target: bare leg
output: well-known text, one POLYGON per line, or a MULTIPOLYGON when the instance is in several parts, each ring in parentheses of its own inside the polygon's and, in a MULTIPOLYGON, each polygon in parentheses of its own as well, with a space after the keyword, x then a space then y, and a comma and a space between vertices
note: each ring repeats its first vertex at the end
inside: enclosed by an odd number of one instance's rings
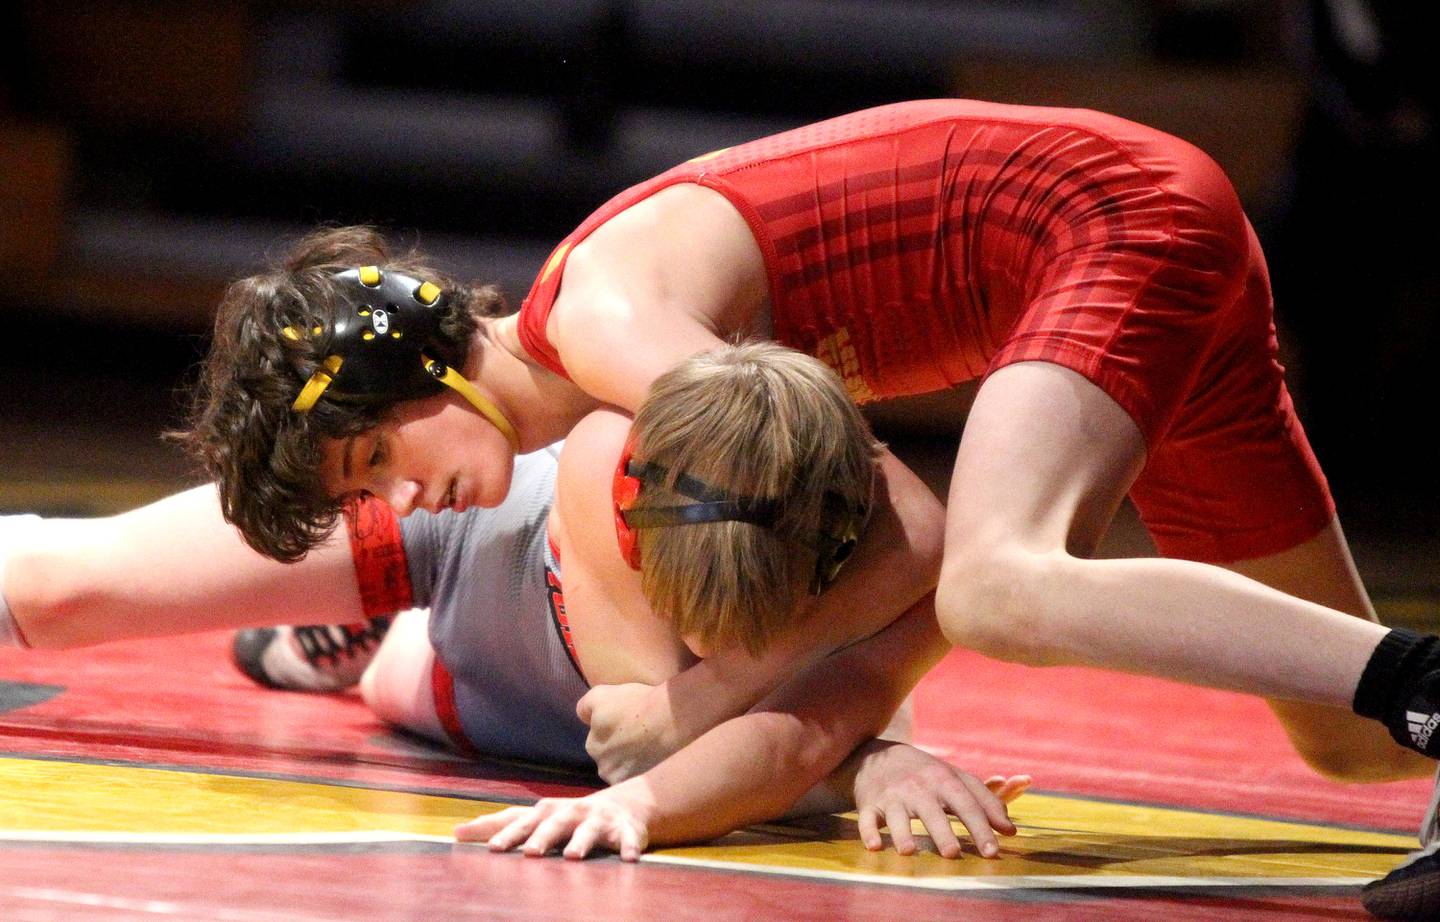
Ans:
POLYGON ((389 723, 419 734, 447 746, 452 745, 436 711, 431 677, 436 655, 428 637, 429 614, 423 610, 410 610, 397 615, 376 656, 360 679, 361 696, 377 716, 389 723))
POLYGON ((1103 391, 1072 371, 1043 363, 1022 363, 999 370, 982 386, 960 447, 947 520, 946 550, 937 603, 941 627, 951 641, 1002 658, 1042 665, 1072 663, 1157 675, 1197 684, 1347 709, 1367 660, 1386 630, 1378 624, 1287 594, 1224 568, 1182 560, 1090 560, 1076 555, 1089 553, 1144 461, 1143 439, 1132 421, 1103 391))
MULTIPOLYGON (((1328 776, 1351 781, 1380 781, 1434 774, 1434 761, 1397 745, 1383 726, 1345 709, 1274 699, 1269 702, 1295 747, 1312 767, 1328 776)), ((1314 538, 1284 552, 1264 558, 1231 564, 1228 568, 1287 593, 1374 622, 1378 620, 1356 569, 1338 519, 1314 538)))
POLYGON ((343 532, 294 564, 281 564, 250 549, 222 516, 214 486, 194 488, 116 517, 90 519, 46 519, 25 530, 23 543, 10 549, 3 574, 5 595, 26 639, 36 647, 78 646, 128 638, 283 623, 353 623, 364 619, 351 553, 343 532))

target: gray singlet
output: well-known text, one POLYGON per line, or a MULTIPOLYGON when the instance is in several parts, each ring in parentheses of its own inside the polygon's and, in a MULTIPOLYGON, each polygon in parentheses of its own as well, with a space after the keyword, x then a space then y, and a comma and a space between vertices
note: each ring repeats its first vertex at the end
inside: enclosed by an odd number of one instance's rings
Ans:
POLYGON ((415 605, 431 607, 430 640, 454 679, 456 706, 464 732, 476 749, 489 756, 595 770, 584 748, 586 726, 575 716, 575 705, 588 687, 568 657, 551 612, 546 573, 547 516, 553 500, 559 445, 517 457, 510 493, 500 507, 434 514, 418 512, 400 520, 415 605))

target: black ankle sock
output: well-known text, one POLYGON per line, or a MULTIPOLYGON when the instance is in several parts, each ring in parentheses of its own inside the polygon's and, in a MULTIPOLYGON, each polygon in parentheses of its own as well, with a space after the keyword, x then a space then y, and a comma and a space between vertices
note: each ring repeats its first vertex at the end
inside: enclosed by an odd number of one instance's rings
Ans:
POLYGON ((1440 754, 1440 678, 1440 637, 1419 634, 1405 629, 1394 629, 1380 641, 1367 664, 1356 690, 1352 707, 1357 714, 1379 720, 1386 725, 1394 739, 1403 746, 1434 757, 1440 754))

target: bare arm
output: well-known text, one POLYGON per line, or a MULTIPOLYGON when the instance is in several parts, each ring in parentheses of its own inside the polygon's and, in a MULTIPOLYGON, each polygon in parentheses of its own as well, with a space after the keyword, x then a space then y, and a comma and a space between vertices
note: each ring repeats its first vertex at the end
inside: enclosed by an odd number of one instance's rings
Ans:
MULTIPOLYGON (((854 642, 879 632, 933 588, 938 577, 944 510, 926 487, 902 463, 887 453, 880 464, 874 513, 861 546, 834 586, 818 598, 799 624, 757 659, 738 649, 718 652, 653 687, 600 685, 583 699, 578 712, 592 728, 587 747, 603 778, 614 783, 644 771, 726 719, 743 713, 797 672, 854 642)), ((595 497, 608 502, 609 482, 599 483, 592 471, 614 468, 608 458, 619 453, 619 446, 606 444, 577 476, 590 479, 584 503, 562 505, 563 514, 588 534, 600 534, 603 543, 592 550, 602 568, 622 567, 609 526, 599 520, 612 514, 595 497)), ((619 421, 600 434, 604 442, 623 442, 619 421)), ((635 584, 633 571, 612 572, 617 594, 621 583, 635 584)), ((645 606, 636 589, 631 607, 645 606)), ((617 681, 595 675, 591 682, 617 681)), ((576 442, 572 435, 566 453, 576 442)))
POLYGON ((6 596, 28 642, 35 647, 75 647, 122 639, 268 624, 354 622, 363 618, 358 586, 348 544, 343 531, 294 565, 279 564, 250 549, 222 516, 214 486, 192 489, 109 519, 44 520, 28 531, 25 546, 11 549, 3 576, 6 596))
POLYGON ((574 248, 564 268, 563 284, 547 323, 547 333, 575 383, 593 397, 632 413, 638 409, 655 378, 688 356, 715 348, 734 335, 751 335, 768 297, 768 279, 761 251, 743 218, 720 193, 695 184, 678 184, 653 195, 606 222, 574 248))
POLYGON ((610 481, 628 431, 629 418, 613 411, 593 412, 573 428, 560 458, 555 501, 550 520, 550 533, 560 550, 560 563, 570 626, 581 668, 590 683, 640 682, 653 685, 696 662, 665 619, 651 611, 641 589, 639 577, 620 556, 616 539, 610 481))
POLYGON ((879 634, 811 666, 748 713, 724 722, 646 773, 621 785, 633 785, 636 795, 653 804, 650 822, 651 840, 658 844, 708 839, 742 826, 778 816, 845 760, 858 744, 879 734, 910 689, 949 649, 936 624, 932 597, 928 597, 879 634))
MULTIPOLYGON (((948 648, 935 623, 932 596, 926 595, 902 617, 878 633, 822 658, 834 645, 807 657, 808 666, 751 712, 724 721, 645 774, 583 799, 542 801, 533 808, 513 808, 458 828, 460 839, 488 840, 495 849, 525 844, 526 852, 539 853, 568 839, 567 856, 578 857, 598 843, 617 848, 626 857, 635 858, 649 840, 675 842, 709 838, 744 824, 779 816, 865 740, 879 733, 915 682, 948 648)), ((572 434, 561 464, 559 506, 567 531, 562 563, 576 640, 587 674, 592 668, 586 652, 586 632, 603 638, 606 620, 613 618, 673 635, 664 622, 649 614, 638 591, 639 576, 625 565, 616 550, 608 483, 585 486, 588 470, 612 471, 624 436, 624 418, 612 413, 592 417, 572 434), (638 606, 644 618, 623 609, 638 606)), ((981 786, 960 815, 990 852, 994 847, 992 829, 1010 830, 1002 805, 981 786)), ((605 657, 593 667, 620 678, 628 668, 622 659, 605 657)), ((720 686, 731 706, 758 686, 750 685, 739 696, 720 686)), ((825 638, 844 637, 843 630, 826 626, 825 638)))
POLYGON ((572 432, 561 458, 554 525, 562 548, 562 566, 573 631, 582 665, 591 684, 642 682, 651 688, 629 685, 607 698, 612 689, 599 687, 583 699, 578 711, 593 727, 587 746, 603 777, 613 782, 638 774, 727 719, 744 713, 771 691, 809 665, 858 640, 875 634, 927 593, 938 578, 944 510, 922 482, 891 455, 882 461, 873 518, 855 558, 799 625, 758 660, 739 650, 724 652, 697 663, 684 652, 668 622, 651 612, 640 589, 638 576, 620 556, 614 532, 611 474, 628 435, 629 419, 615 411, 600 411, 584 419, 572 432))
MULTIPOLYGON (((593 396, 628 412, 638 409, 654 379, 691 354, 719 347, 729 336, 765 333, 770 285, 762 253, 746 221, 724 196, 697 184, 681 183, 655 193, 609 220, 573 248, 564 266, 563 284, 547 320, 546 332, 576 384, 593 396)), ((581 710, 592 722, 591 752, 604 776, 613 781, 645 768, 727 717, 739 715, 797 669, 884 627, 937 584, 944 512, 920 482, 892 457, 886 457, 870 533, 838 584, 809 609, 807 621, 758 661, 740 652, 716 654, 650 693, 633 689, 606 705, 603 690, 589 697, 581 710), (649 728, 650 739, 619 738, 636 727, 649 728)), ((624 423, 612 413, 610 426, 586 420, 570 434, 562 462, 557 517, 575 547, 566 551, 563 569, 573 612, 604 624, 590 634, 598 645, 623 634, 627 643, 611 645, 586 672, 592 683, 606 684, 605 668, 659 628, 620 558, 611 536, 610 475, 625 437, 624 423)), ((634 668, 620 668, 609 675, 634 674, 634 668)))
MULTIPOLYGON (((566 858, 581 858, 597 845, 613 849, 632 862, 649 845, 705 840, 750 823, 777 817, 851 753, 857 743, 880 731, 908 689, 948 648, 936 625, 930 597, 882 632, 810 668, 751 713, 726 721, 648 772, 581 799, 543 799, 533 807, 510 808, 460 826, 455 832, 459 840, 488 842, 495 851, 522 846, 527 854, 538 855, 563 844, 566 858)), ((951 834, 945 810, 959 817, 972 834, 981 853, 991 857, 999 851, 994 832, 1015 832, 1001 799, 983 783, 947 765, 943 801, 931 796, 931 816, 919 812, 939 844, 951 834)), ((886 749, 863 752, 835 782, 844 786, 870 758, 885 758, 886 749)), ((895 799, 881 790, 866 807, 870 819, 866 845, 879 847, 872 806, 895 799)), ((958 845, 943 844, 951 858, 959 854, 958 845)), ((942 793, 938 787, 923 792, 928 796, 942 793)), ((1013 780, 995 785, 1002 793, 1013 780)), ((884 786, 893 776, 879 778, 884 786)))

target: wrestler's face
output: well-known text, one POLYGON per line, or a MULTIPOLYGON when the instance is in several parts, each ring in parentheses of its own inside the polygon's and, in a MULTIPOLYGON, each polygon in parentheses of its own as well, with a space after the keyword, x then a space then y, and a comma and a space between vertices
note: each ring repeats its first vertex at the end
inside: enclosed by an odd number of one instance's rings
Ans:
POLYGON ((493 507, 501 504, 508 491, 513 471, 513 451, 503 434, 449 389, 440 394, 397 404, 387 422, 349 439, 327 442, 321 472, 327 490, 334 496, 368 492, 384 500, 402 517, 419 508, 437 512, 447 508, 461 511, 472 506, 493 507))

